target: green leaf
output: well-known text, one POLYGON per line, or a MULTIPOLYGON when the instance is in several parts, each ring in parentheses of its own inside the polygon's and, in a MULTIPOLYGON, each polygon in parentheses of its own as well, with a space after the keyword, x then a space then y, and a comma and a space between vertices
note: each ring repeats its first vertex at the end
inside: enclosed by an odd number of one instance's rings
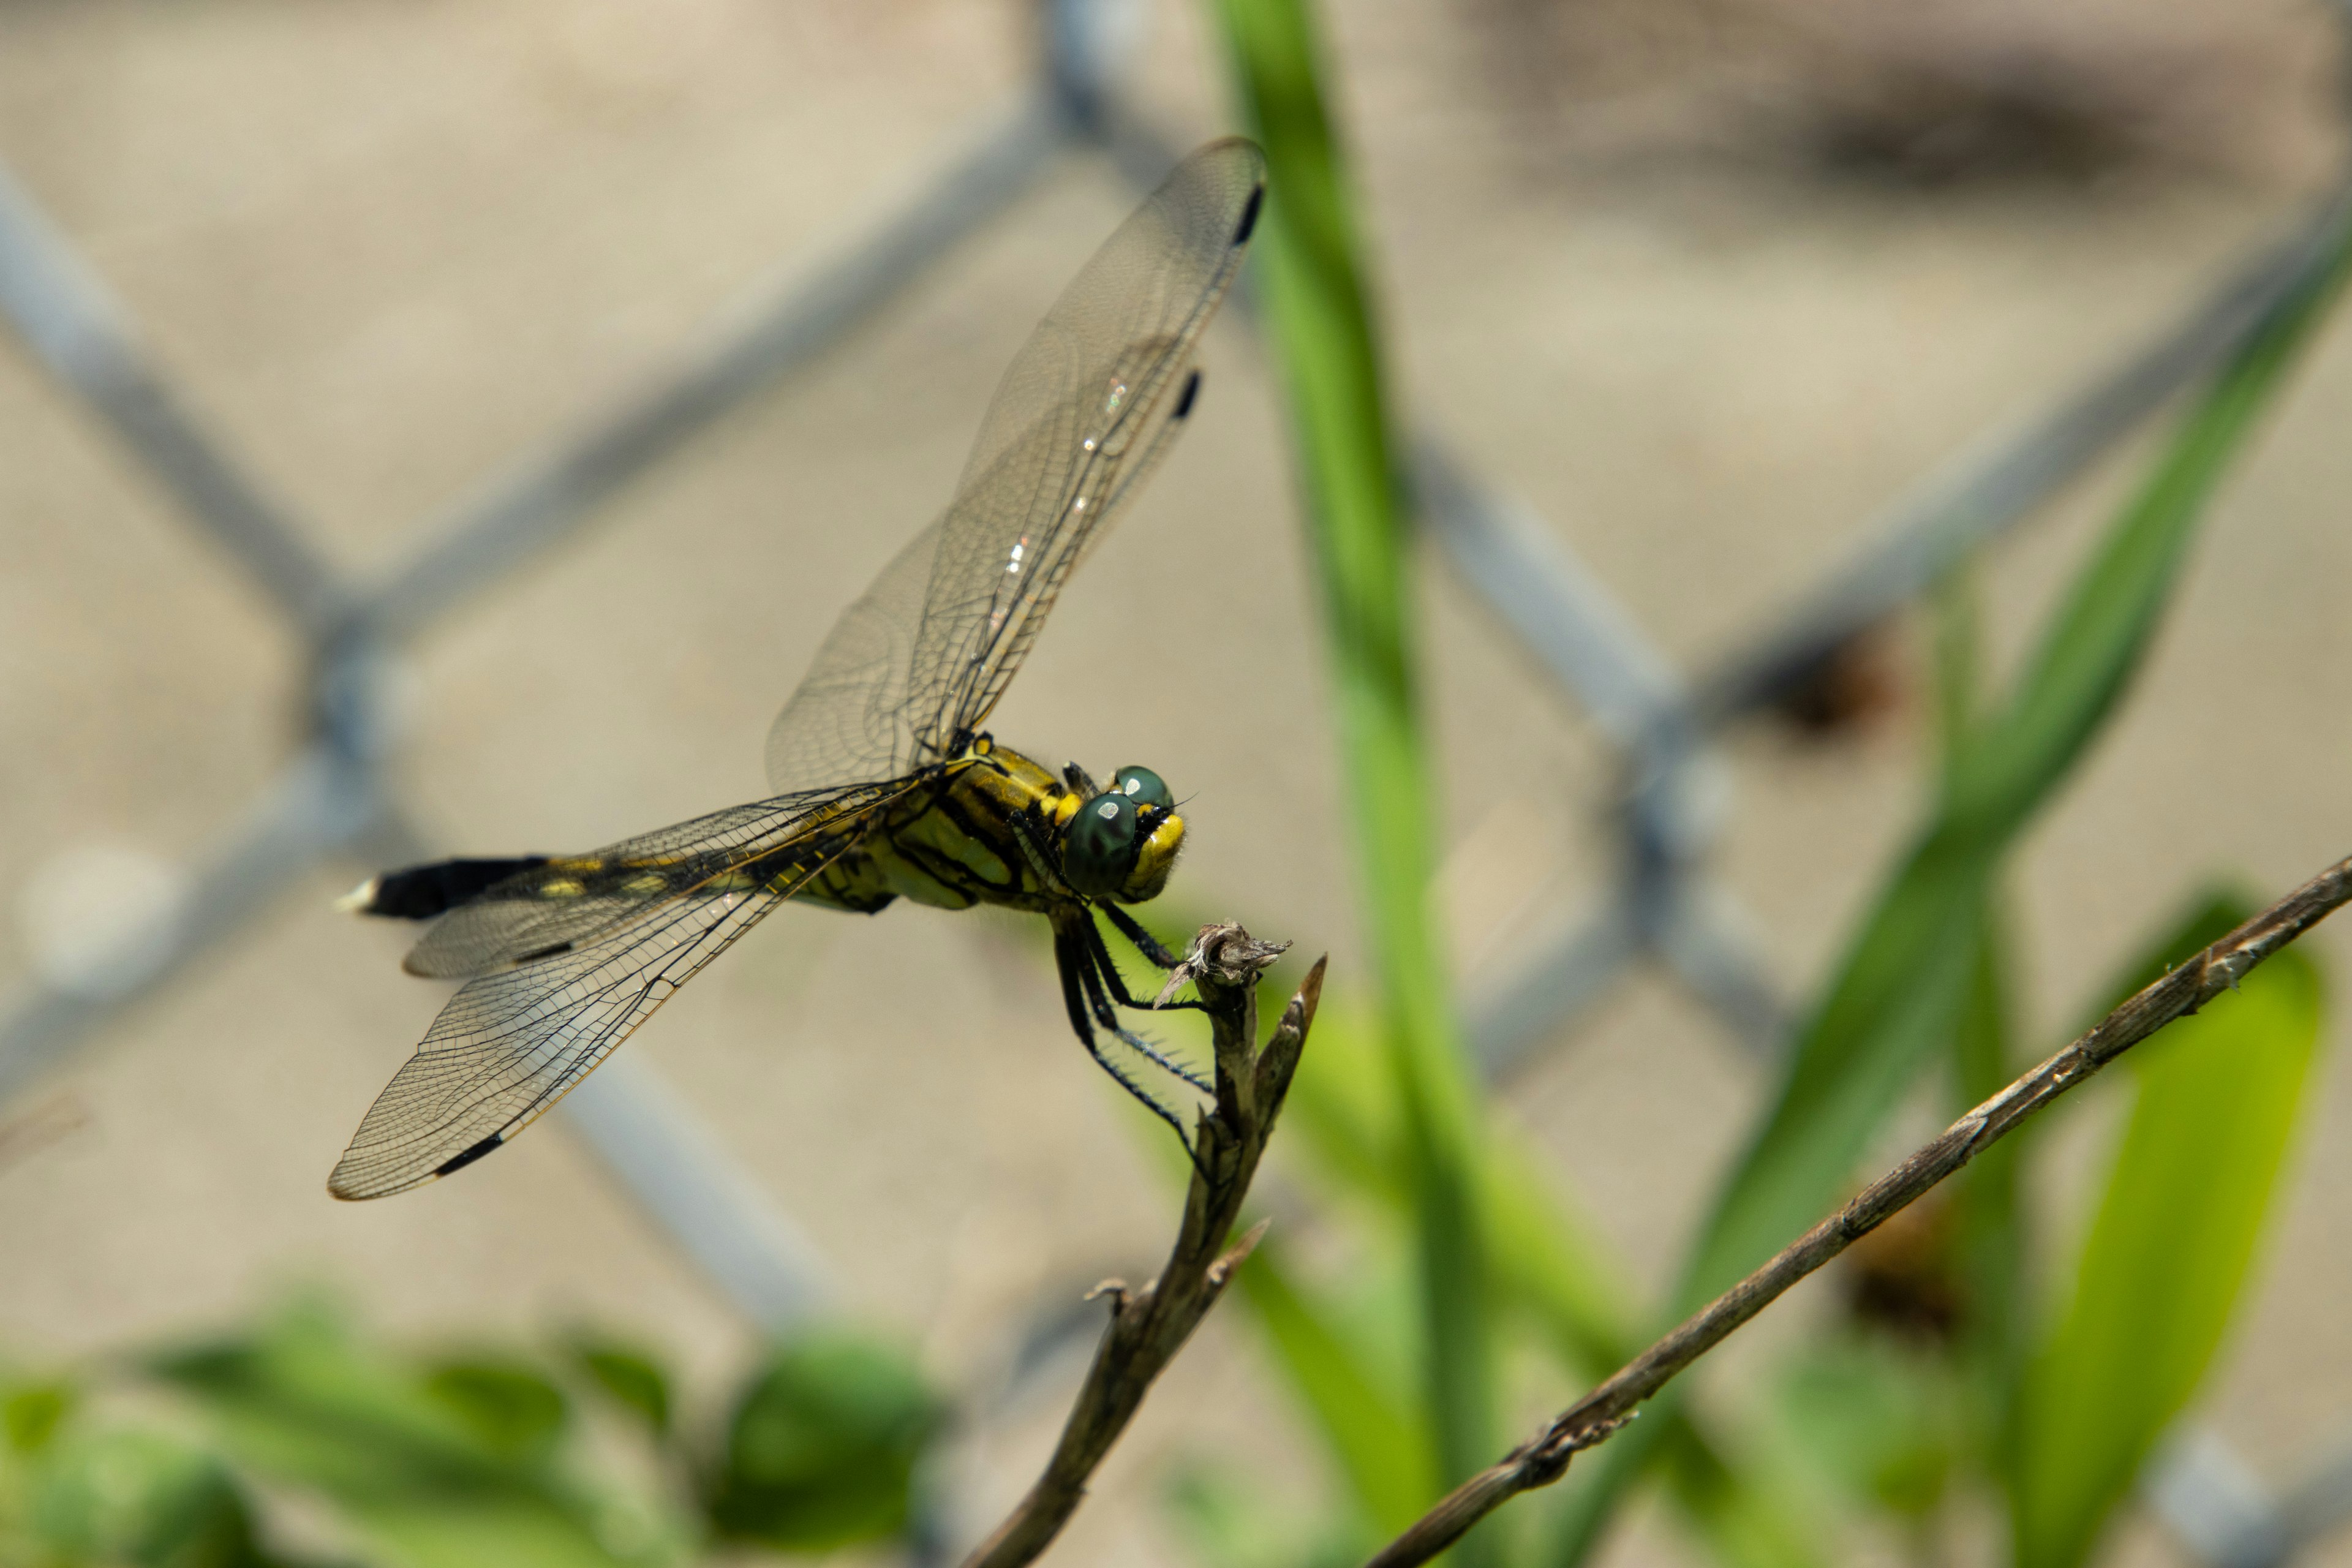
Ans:
MULTIPOLYGON (((2161 1432, 2189 1403, 2216 1355, 2242 1293, 2294 1130, 2310 1064, 2322 1033, 2322 990, 2316 972, 2299 950, 2277 954, 2230 994, 2137 1049, 2129 1058, 2137 1096, 2075 1269, 2071 1300, 2033 1358, 2022 1388, 2011 1478, 2015 1559, 2020 1568, 2072 1568, 2084 1561, 2161 1432)), ((2228 911, 2210 906, 2170 947, 2175 957, 2200 947, 2228 911)))
POLYGON ((534 1368, 509 1358, 481 1357, 445 1362, 425 1371, 425 1390, 458 1417, 493 1453, 523 1461, 550 1456, 565 1432, 569 1412, 562 1392, 534 1368))
POLYGON ((895 1535, 906 1528, 914 1466, 945 1413, 911 1361, 898 1351, 840 1330, 805 1335, 779 1349, 738 1403, 717 1472, 709 1479, 707 1510, 719 1535, 788 1550, 815 1551, 895 1535))
POLYGON ((252 1512, 244 1496, 215 1457, 185 1441, 152 1432, 114 1429, 73 1435, 47 1452, 33 1479, 26 1510, 26 1533, 40 1560, 63 1563, 137 1564, 141 1568, 260 1568, 271 1561, 256 1540, 252 1512))
POLYGON ((646 1351, 602 1335, 583 1333, 575 1335, 568 1347, 574 1361, 600 1391, 640 1419, 655 1437, 666 1437, 670 1431, 673 1407, 670 1376, 661 1363, 646 1351))
POLYGON ((1436 862, 1435 816, 1412 640, 1412 531, 1399 502, 1380 346, 1345 153, 1322 89, 1321 43, 1310 0, 1222 0, 1217 6, 1240 99, 1267 155, 1268 192, 1255 243, 1268 324, 1289 397, 1294 452, 1328 634, 1337 719, 1371 963, 1381 997, 1381 1037, 1402 1113, 1421 1305, 1422 1367, 1444 1479, 1458 1479, 1493 1459, 1496 1437, 1487 1268, 1473 1177, 1483 1118, 1432 928, 1428 886, 1436 862))
POLYGON ((20 1455, 36 1455, 51 1441, 72 1411, 79 1396, 72 1384, 61 1380, 48 1380, 12 1386, 0 1393, 0 1431, 9 1448, 20 1455))

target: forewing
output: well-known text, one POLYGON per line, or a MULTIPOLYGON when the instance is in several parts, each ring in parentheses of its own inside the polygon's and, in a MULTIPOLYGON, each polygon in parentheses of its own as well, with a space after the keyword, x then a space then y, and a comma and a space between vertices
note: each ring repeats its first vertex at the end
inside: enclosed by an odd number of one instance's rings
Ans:
POLYGON ((1068 573, 1150 470, 1192 404, 1191 352, 1237 272, 1264 190, 1264 159, 1252 143, 1234 138, 1197 151, 1115 232, 1066 289, 1010 367, 989 409, 956 499, 940 523, 941 536, 914 655, 908 716, 922 746, 938 751, 982 722, 1034 639, 1068 573))
POLYGON ((1074 280, 1013 363, 995 394, 950 509, 896 558, 869 592, 846 612, 770 733, 770 781, 781 790, 898 774, 948 756, 962 732, 978 728, 1021 662, 1068 573, 1153 464, 1191 405, 1190 353, 1236 272, 1263 192, 1263 158, 1250 142, 1231 139, 1197 151, 1118 228, 1074 280))
POLYGON ((414 947, 404 963, 412 973, 440 978, 463 978, 550 958, 594 941, 674 899, 713 896, 741 886, 761 862, 799 851, 822 856, 824 841, 854 831, 866 810, 901 786, 883 784, 799 793, 718 812, 580 856, 558 858, 497 883, 441 918, 414 947))

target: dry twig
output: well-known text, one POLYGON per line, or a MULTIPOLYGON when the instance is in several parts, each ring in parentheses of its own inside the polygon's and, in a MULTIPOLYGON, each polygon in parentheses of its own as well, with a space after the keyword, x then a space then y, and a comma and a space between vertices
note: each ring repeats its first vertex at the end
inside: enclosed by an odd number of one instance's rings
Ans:
POLYGON ((1979 1106, 1848 1204, 1661 1339, 1501 1461, 1464 1483, 1373 1558, 1367 1568, 1402 1568, 1429 1562, 1511 1496, 1558 1481, 1577 1452, 1601 1443, 1633 1418, 1639 1405, 1781 1295, 2059 1097, 2172 1021, 2193 1013, 2352 897, 2352 858, 2338 863, 2122 1004, 2084 1036, 1979 1106))
POLYGON ((1256 1047, 1256 979, 1289 944, 1255 942, 1237 923, 1204 927, 1160 997, 1192 981, 1212 1018, 1215 1056, 1215 1110, 1201 1116, 1194 1143, 1194 1169, 1179 1237, 1160 1279, 1133 1291, 1115 1280, 1101 1288, 1111 1302, 1111 1320, 1056 1447, 1042 1477, 991 1538, 967 1559, 963 1568, 1013 1568, 1035 1559, 1078 1508, 1087 1481, 1138 1410, 1150 1385, 1205 1316, 1264 1230, 1262 1224, 1227 1247, 1230 1236, 1297 1065, 1319 998, 1325 962, 1318 958, 1263 1050, 1256 1047))

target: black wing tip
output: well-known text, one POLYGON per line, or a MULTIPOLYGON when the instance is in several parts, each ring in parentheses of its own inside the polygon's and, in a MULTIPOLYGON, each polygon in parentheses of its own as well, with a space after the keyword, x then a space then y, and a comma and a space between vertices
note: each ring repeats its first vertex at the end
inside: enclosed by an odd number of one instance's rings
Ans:
POLYGON ((1265 183, 1262 178, 1254 186, 1236 226, 1231 244, 1235 247, 1246 244, 1252 237, 1260 215, 1265 190, 1265 183))
POLYGON ((443 1177, 480 1160, 507 1142, 507 1134, 502 1131, 487 1137, 436 1167, 432 1173, 435 1178, 443 1177))
POLYGON ((1184 420, 1193 409, 1202 383, 1202 373, 1196 367, 1189 372, 1170 418, 1174 421, 1184 420))
POLYGON ((351 1202, 367 1201, 409 1191, 451 1173, 483 1158, 507 1142, 510 1133, 503 1131, 485 1138, 422 1175, 412 1176, 387 1185, 373 1185, 355 1174, 346 1174, 352 1160, 348 1154, 331 1174, 328 1183, 329 1194, 339 1201, 351 1202))

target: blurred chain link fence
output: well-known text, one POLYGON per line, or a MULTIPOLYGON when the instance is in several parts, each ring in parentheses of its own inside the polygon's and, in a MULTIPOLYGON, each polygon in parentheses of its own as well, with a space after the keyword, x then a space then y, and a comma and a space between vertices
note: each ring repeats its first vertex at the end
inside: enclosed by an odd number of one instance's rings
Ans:
MULTIPOLYGON (((0 1104, 247 925, 323 858, 377 868, 429 858, 386 780, 388 676, 401 645, 571 535, 607 500, 742 402, 814 362, 1041 181, 1066 152, 1105 157, 1140 189, 1157 184, 1181 148, 1122 110, 1117 84, 1138 26, 1122 0, 1045 0, 1038 76, 1027 94, 933 174, 905 206, 771 300, 714 324, 670 374, 570 437, 523 457, 416 532, 394 565, 369 575, 338 573, 312 545, 299 519, 215 438, 159 374, 125 313, 25 189, 0 164, 0 312, 62 392, 84 405, 300 634, 306 659, 300 749, 192 871, 156 885, 143 912, 64 953, 0 1014, 0 1104)), ((1622 784, 1611 811, 1615 875, 1586 910, 1555 911, 1516 974, 1469 1001, 1469 1038, 1490 1079, 1518 1071, 1639 960, 1657 962, 1745 1043, 1769 1052, 1786 1035, 1787 1014, 1730 893, 1709 872, 1727 792, 1713 743, 1728 725, 1779 702, 1967 555, 2028 517, 2223 360, 2312 274, 2352 192, 2351 175, 2305 222, 2259 247, 2144 342, 2046 409, 1981 436, 1870 522, 1850 557, 1709 669, 1680 672, 1544 519, 1455 458, 1433 431, 1409 441, 1422 522, 1458 574, 1618 753, 1622 784)), ((613 1179, 748 1321, 776 1332, 802 1322, 836 1294, 815 1247, 635 1052, 609 1060, 559 1108, 613 1179)), ((2210 1434, 2189 1432, 2152 1465, 2145 1482, 2156 1512, 2211 1568, 2273 1568, 2352 1517, 2352 1433, 2327 1447, 2283 1488, 2267 1487, 2210 1434)), ((1095 1331, 1097 1316, 1054 1304, 1012 1357, 1012 1384, 1053 1361, 1052 1342, 1095 1331)))

